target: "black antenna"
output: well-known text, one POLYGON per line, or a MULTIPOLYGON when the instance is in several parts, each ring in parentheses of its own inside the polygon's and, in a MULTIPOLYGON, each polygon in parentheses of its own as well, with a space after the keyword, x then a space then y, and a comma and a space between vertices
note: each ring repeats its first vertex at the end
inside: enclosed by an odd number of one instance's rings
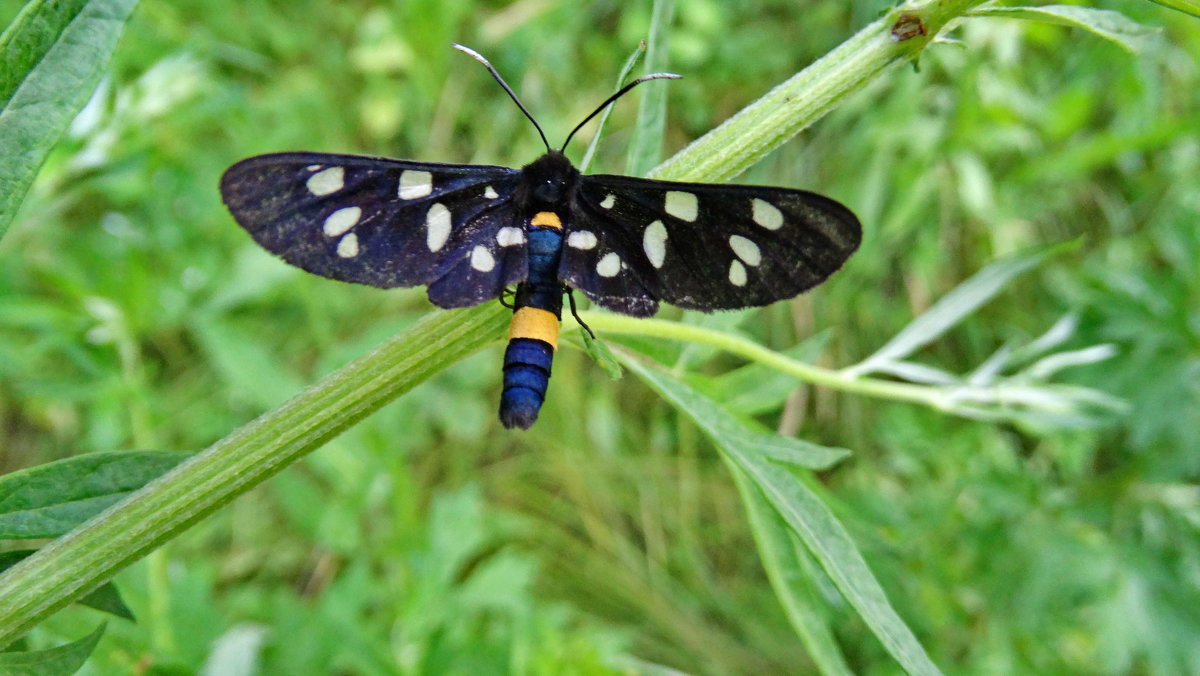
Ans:
POLYGON ((488 60, 480 54, 474 50, 458 43, 451 43, 454 48, 469 55, 484 65, 492 75, 504 89, 524 114, 533 124, 537 130, 548 152, 551 150, 545 134, 536 120, 532 115, 525 107, 514 92, 488 60))
POLYGON ((681 79, 681 75, 670 73, 661 72, 650 74, 640 77, 626 85, 617 92, 604 101, 599 107, 590 114, 571 131, 559 151, 563 152, 577 131, 597 115, 623 95, 638 85, 651 80, 662 79, 681 79))

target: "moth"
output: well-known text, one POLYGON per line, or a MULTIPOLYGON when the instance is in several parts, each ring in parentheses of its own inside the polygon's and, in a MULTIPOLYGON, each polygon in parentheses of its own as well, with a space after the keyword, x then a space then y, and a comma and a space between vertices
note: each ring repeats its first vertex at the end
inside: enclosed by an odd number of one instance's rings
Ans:
POLYGON ((227 169, 219 183, 223 200, 238 223, 266 250, 311 273, 336 280, 387 288, 425 285, 430 302, 442 308, 461 308, 500 298, 515 284, 499 414, 504 427, 528 429, 536 420, 546 395, 565 294, 577 289, 600 307, 638 317, 652 316, 661 302, 706 312, 766 305, 815 287, 840 268, 861 242, 861 224, 849 209, 830 198, 807 191, 776 187, 672 182, 613 175, 582 175, 563 153, 576 131, 633 87, 650 80, 679 78, 671 73, 651 73, 624 86, 575 127, 558 150, 551 148, 541 127, 493 66, 478 52, 457 44, 453 46, 481 62, 538 130, 547 152, 522 168, 434 163, 340 154, 288 152, 249 157, 227 169))

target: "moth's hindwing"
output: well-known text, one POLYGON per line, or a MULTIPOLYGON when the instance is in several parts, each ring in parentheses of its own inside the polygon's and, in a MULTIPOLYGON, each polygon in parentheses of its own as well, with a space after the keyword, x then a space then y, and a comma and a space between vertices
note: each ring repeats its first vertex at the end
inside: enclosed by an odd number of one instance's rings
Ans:
POLYGON ((262 247, 308 272, 338 280, 385 288, 428 284, 430 301, 445 308, 473 305, 499 296, 504 288, 526 278, 528 263, 524 226, 513 207, 512 196, 517 187, 519 172, 505 167, 412 162, 359 156, 311 153, 279 153, 248 158, 229 168, 221 179, 222 198, 238 222, 262 247))
POLYGON ((835 272, 859 245, 862 227, 852 212, 832 199, 805 191, 768 187, 679 183, 606 175, 582 176, 566 227, 559 277, 600 305, 627 314, 647 317, 657 310, 657 301, 704 311, 760 306, 796 295, 816 285, 835 272))

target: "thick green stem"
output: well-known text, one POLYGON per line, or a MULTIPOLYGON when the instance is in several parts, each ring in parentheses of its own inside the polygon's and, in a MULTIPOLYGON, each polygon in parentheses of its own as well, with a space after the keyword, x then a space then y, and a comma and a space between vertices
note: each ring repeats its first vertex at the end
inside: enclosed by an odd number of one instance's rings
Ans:
POLYGON ((61 537, 0 576, 0 646, 6 646, 51 613, 111 578, 114 574, 177 535, 187 527, 321 445, 445 367, 502 336, 508 313, 497 303, 469 310, 433 313, 368 354, 344 366, 274 410, 249 423, 72 532, 61 537))

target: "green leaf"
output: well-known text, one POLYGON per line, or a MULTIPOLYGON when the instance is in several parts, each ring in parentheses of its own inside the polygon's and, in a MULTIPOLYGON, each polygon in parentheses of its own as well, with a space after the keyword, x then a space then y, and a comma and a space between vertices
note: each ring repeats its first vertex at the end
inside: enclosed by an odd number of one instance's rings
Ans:
POLYGON ((1115 11, 1068 5, 1048 5, 1033 7, 985 7, 970 11, 971 16, 988 16, 1032 20, 1085 29, 1105 39, 1110 40, 1133 54, 1141 51, 1158 39, 1161 29, 1140 24, 1115 11))
POLYGON ((1151 0, 1159 4, 1174 9, 1194 17, 1200 18, 1200 0, 1151 0))
POLYGON ((690 417, 717 445, 726 461, 747 475, 750 480, 817 561, 842 594, 893 657, 911 674, 930 676, 940 674, 909 628, 894 610, 881 587, 844 528, 825 504, 803 481, 755 445, 764 442, 763 435, 750 432, 718 406, 695 391, 630 357, 624 352, 619 352, 626 367, 642 378, 662 396, 690 417))
POLYGON ((121 451, 77 456, 0 476, 0 538, 13 539, 48 538, 57 537, 77 526, 178 464, 192 454, 185 452, 143 451, 121 451))
MULTIPOLYGON (((102 585, 92 592, 79 599, 77 603, 132 621, 136 621, 135 616, 125 603, 115 585, 110 582, 102 585)), ((0 553, 0 572, 7 570, 38 550, 14 550, 0 553)))
POLYGON ((846 373, 860 375, 876 371, 884 364, 898 361, 943 335, 948 330, 995 296, 1015 277, 1036 266, 1048 257, 1075 243, 1042 247, 996 260, 962 283, 909 324, 871 356, 854 366, 845 369, 846 373))
POLYGON ((112 615, 136 622, 136 618, 132 611, 124 602, 119 591, 114 583, 108 582, 81 598, 78 603, 112 615))
POLYGON ((41 651, 0 653, 0 676, 68 676, 79 670, 94 650, 105 630, 106 624, 102 623, 91 634, 70 643, 41 651))
MULTIPOLYGON (((830 468, 851 454, 848 449, 826 447, 796 438, 783 436, 773 433, 756 432, 743 426, 713 403, 713 409, 741 428, 737 432, 743 436, 742 443, 745 448, 771 460, 796 467, 813 470, 822 470, 830 468)), ((712 404, 711 400, 705 400, 712 404)))
POLYGON ((798 439, 765 433, 750 429, 728 413, 715 402, 680 382, 657 374, 630 357, 628 352, 621 350, 617 353, 624 364, 652 385, 651 386, 675 406, 697 420, 716 442, 739 454, 746 454, 761 459, 769 459, 808 469, 821 470, 828 469, 848 456, 850 452, 845 449, 825 447, 798 439))
MULTIPOLYGON (((655 165, 660 157, 666 121, 667 90, 661 82, 642 86, 637 122, 630 144, 625 173, 630 176, 645 176, 655 165)), ((653 4, 650 30, 647 42, 646 73, 663 71, 666 67, 668 56, 667 42, 674 11, 674 0, 655 0, 653 4)))
POLYGON ((620 379, 623 375, 623 370, 613 354, 606 344, 597 338, 593 338, 587 330, 580 328, 580 334, 584 343, 585 351, 594 362, 601 367, 610 378, 614 380, 620 379))
POLYGON ((125 22, 136 5, 136 0, 35 0, 27 5, 0 37, 0 237, 5 232, 50 150, 88 99, 102 77, 125 22))
POLYGON ((787 526, 746 474, 735 466, 730 464, 741 497, 746 507, 753 534, 768 578, 789 620, 807 649, 810 656, 824 675, 849 676, 853 673, 846 661, 826 620, 826 613, 819 605, 819 599, 801 557, 807 556, 787 526))

